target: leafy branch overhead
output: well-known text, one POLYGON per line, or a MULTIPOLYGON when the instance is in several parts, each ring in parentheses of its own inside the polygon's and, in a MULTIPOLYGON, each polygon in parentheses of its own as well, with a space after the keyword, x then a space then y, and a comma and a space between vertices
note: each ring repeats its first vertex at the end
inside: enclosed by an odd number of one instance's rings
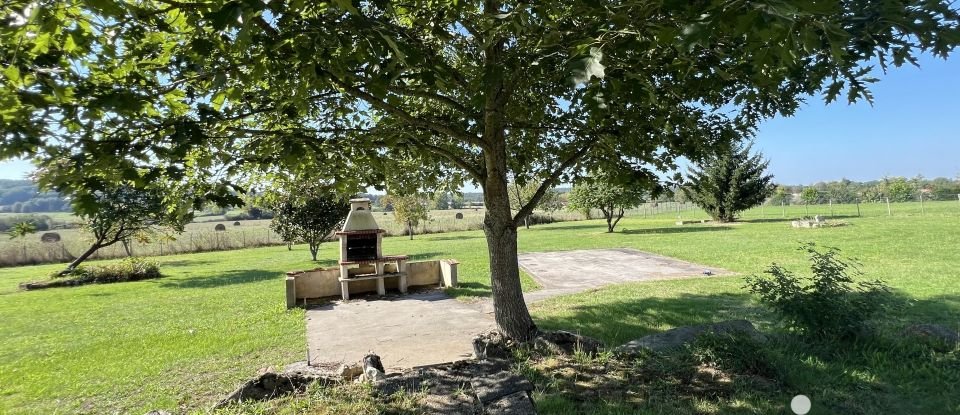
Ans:
MULTIPOLYGON (((379 183, 390 176, 389 163, 399 157, 416 160, 434 181, 449 174, 483 183, 490 168, 483 154, 502 143, 510 157, 505 167, 518 176, 538 178, 549 188, 585 167, 667 168, 678 154, 700 156, 711 144, 751 127, 761 118, 794 112, 804 95, 821 93, 829 102, 844 93, 848 100, 869 99, 870 61, 886 66, 913 63, 918 49, 943 57, 959 42, 956 11, 946 2, 927 1, 908 7, 890 7, 874 2, 725 2, 706 5, 672 1, 654 8, 646 2, 536 2, 376 3, 251 2, 229 1, 104 2, 4 3, 0 12, 8 21, 0 28, 2 81, 4 137, 0 157, 54 153, 84 163, 85 169, 116 170, 116 175, 132 179, 137 168, 148 168, 144 184, 162 175, 207 185, 209 191, 195 196, 230 201, 231 183, 203 180, 238 173, 247 162, 295 164, 305 153, 321 159, 329 167, 351 160, 376 167, 361 179, 379 183), (502 127, 511 139, 496 144, 488 129, 502 127), (732 105, 739 110, 731 117, 716 109, 732 105), (49 146, 54 137, 66 146, 49 146)), ((77 185, 84 171, 71 171, 57 181, 77 185)), ((355 175, 328 167, 325 173, 346 181, 355 175)))

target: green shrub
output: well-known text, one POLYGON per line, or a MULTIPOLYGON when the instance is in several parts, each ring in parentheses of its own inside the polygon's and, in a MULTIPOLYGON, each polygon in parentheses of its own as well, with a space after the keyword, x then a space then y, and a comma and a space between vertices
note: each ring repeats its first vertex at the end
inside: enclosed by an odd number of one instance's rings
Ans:
POLYGON ((861 332, 865 322, 886 309, 890 303, 890 288, 881 281, 854 281, 854 277, 862 275, 854 260, 839 258, 839 249, 829 248, 820 252, 812 242, 801 245, 800 250, 807 252, 811 261, 812 277, 797 276, 775 263, 765 272, 769 276, 752 276, 747 278, 747 287, 750 292, 759 296, 760 301, 774 310, 789 328, 807 335, 840 338, 854 337, 861 332))
POLYGON ((226 221, 252 220, 252 218, 247 212, 241 211, 231 211, 223 215, 226 221))
POLYGON ((67 274, 63 275, 52 274, 52 276, 61 279, 68 279, 80 284, 95 283, 103 283, 139 280, 157 278, 161 277, 158 262, 138 257, 131 257, 118 262, 101 265, 91 266, 78 266, 67 274))

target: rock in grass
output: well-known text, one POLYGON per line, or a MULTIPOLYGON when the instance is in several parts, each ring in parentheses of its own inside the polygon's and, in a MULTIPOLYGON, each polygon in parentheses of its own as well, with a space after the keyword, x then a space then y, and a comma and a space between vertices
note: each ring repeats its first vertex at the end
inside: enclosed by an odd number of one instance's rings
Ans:
POLYGON ((370 353, 363 358, 363 370, 364 380, 376 382, 382 381, 385 377, 385 371, 380 358, 377 354, 370 353))
POLYGON ((554 353, 572 355, 578 350, 590 355, 595 355, 605 346, 601 341, 585 336, 566 331, 543 331, 534 341, 534 347, 543 350, 547 350, 554 353))
POLYGON ((520 391, 502 398, 486 406, 484 413, 488 415, 533 415, 537 413, 534 405, 527 392, 520 391))
POLYGON ((345 381, 352 381, 361 376, 364 372, 363 366, 356 363, 350 364, 344 364, 340 366, 337 372, 345 381))
POLYGON ((474 351, 474 355, 475 359, 482 360, 490 358, 497 359, 508 358, 512 356, 511 350, 513 346, 513 342, 505 337, 498 331, 492 331, 478 335, 472 339, 472 343, 474 351))
POLYGON ((236 403, 247 401, 260 401, 267 400, 292 393, 301 393, 311 384, 315 382, 321 382, 326 385, 332 384, 336 381, 330 378, 306 364, 292 364, 283 373, 276 373, 272 371, 268 371, 246 382, 231 393, 225 398, 216 404, 213 409, 218 409, 236 403))
POLYGON ((635 354, 645 350, 658 352, 678 348, 695 340, 699 336, 706 333, 737 335, 742 334, 758 342, 765 342, 766 338, 762 333, 758 332, 750 322, 745 320, 732 320, 718 323, 681 327, 659 333, 638 338, 618 347, 615 352, 621 354, 635 354))
POLYGON ((960 345, 960 335, 958 331, 936 324, 919 323, 913 324, 906 327, 903 332, 906 336, 918 338, 928 343, 935 351, 946 352, 951 351, 960 345))

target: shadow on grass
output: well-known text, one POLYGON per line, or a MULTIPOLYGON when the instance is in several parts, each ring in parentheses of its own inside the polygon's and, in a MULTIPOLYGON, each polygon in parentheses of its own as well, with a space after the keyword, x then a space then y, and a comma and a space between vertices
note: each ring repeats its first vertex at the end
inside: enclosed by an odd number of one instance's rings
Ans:
MULTIPOLYGON (((786 222, 790 222, 801 219, 797 216, 791 216, 784 218, 762 218, 740 219, 736 222, 745 223, 769 223, 786 222)), ((835 215, 831 216, 827 215, 822 215, 826 220, 841 219, 849 219, 858 218, 858 215, 835 215)))
POLYGON ((208 265, 216 263, 220 263, 223 261, 212 261, 214 260, 196 258, 192 259, 165 260, 163 256, 154 258, 159 262, 161 267, 190 267, 197 266, 208 265))
MULTIPOLYGON (((874 334, 847 341, 801 336, 778 329, 764 330, 770 339, 753 359, 770 364, 775 375, 771 381, 740 388, 735 398, 748 407, 775 408, 784 404, 783 398, 804 393, 825 413, 862 414, 884 413, 897 414, 930 413, 949 413, 958 407, 955 397, 960 395, 960 356, 955 352, 937 353, 914 337, 902 335, 901 326, 911 322, 938 322, 956 329, 960 308, 960 295, 944 295, 912 302, 911 313, 884 316, 874 334), (757 385, 764 386, 757 394, 752 389, 757 385)), ((639 298, 603 302, 602 298, 579 297, 553 316, 535 318, 541 328, 570 330, 604 340, 610 348, 639 337, 675 327, 730 319, 745 318, 755 323, 772 321, 773 316, 751 305, 749 294, 725 293, 712 295, 688 294, 673 298, 639 298)), ((711 400, 701 394, 673 395, 671 399, 711 400)), ((603 401, 587 403, 599 409, 603 401)), ((559 395, 548 393, 548 399, 558 399, 559 395)), ((559 408, 567 408, 568 402, 559 402, 559 408)), ((611 413, 628 413, 633 407, 611 413)), ((723 406, 728 402, 721 398, 716 404, 723 406)), ((894 301, 907 301, 901 294, 894 301)))
POLYGON ((445 252, 420 252, 416 253, 410 253, 406 254, 409 261, 419 261, 449 257, 451 253, 445 252))
POLYGON ((454 288, 450 288, 446 290, 447 294, 454 298, 459 297, 489 297, 491 294, 491 290, 488 285, 477 282, 461 282, 454 288))
POLYGON ((667 234, 690 233, 703 232, 726 231, 733 229, 727 226, 690 226, 686 225, 682 226, 661 228, 652 228, 630 229, 625 228, 619 231, 619 233, 630 235, 639 234, 667 234))
POLYGON ((561 222, 550 224, 537 225, 530 228, 530 231, 541 230, 553 230, 557 229, 576 230, 596 229, 598 231, 606 232, 606 224, 601 222, 583 223, 579 220, 574 222, 561 222))
MULTIPOLYGON (((669 328, 746 317, 752 310, 749 306, 750 298, 748 294, 725 293, 712 295, 686 294, 676 298, 642 298, 587 304, 572 305, 569 310, 556 317, 534 317, 538 325, 545 329, 575 331, 585 335, 601 339, 609 345, 618 345, 642 336, 663 331, 669 328)), ((587 301, 597 301, 580 297, 587 301)))
MULTIPOLYGON (((158 280, 158 284, 162 287, 167 288, 215 288, 233 285, 252 283, 268 280, 278 280, 284 277, 283 273, 278 273, 274 271, 258 270, 237 270, 221 272, 216 275, 209 275, 173 278, 158 280)), ((277 290, 282 290, 282 286, 278 286, 277 290)))
POLYGON ((459 240, 482 239, 486 238, 482 235, 475 235, 453 236, 437 236, 435 237, 431 235, 443 235, 441 234, 432 234, 423 237, 423 239, 427 239, 431 241, 455 241, 459 240))

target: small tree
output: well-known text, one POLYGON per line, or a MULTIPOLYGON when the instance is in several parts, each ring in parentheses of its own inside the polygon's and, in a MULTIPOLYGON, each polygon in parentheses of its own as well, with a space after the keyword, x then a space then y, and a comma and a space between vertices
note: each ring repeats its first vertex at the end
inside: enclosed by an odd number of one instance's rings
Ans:
POLYGON ((915 185, 911 183, 906 179, 902 177, 896 177, 892 178, 884 178, 881 186, 881 190, 886 197, 888 197, 891 202, 907 202, 913 200, 917 189, 915 185))
POLYGON ((385 198, 392 207, 395 219, 400 224, 406 225, 411 240, 413 239, 414 233, 414 227, 418 226, 420 222, 430 219, 426 201, 420 195, 414 194, 404 196, 394 195, 387 195, 385 198))
POLYGON ((819 199, 819 191, 814 187, 810 186, 804 188, 801 192, 800 197, 802 202, 805 206, 805 213, 809 214, 808 206, 817 203, 819 199))
POLYGON ((770 198, 768 202, 772 205, 786 205, 790 203, 792 196, 789 190, 785 186, 779 185, 781 186, 777 186, 770 198))
POLYGON ((33 222, 25 221, 24 222, 20 222, 14 225, 8 232, 10 239, 20 239, 21 250, 23 259, 26 260, 26 247, 24 243, 26 236, 37 231, 36 225, 33 222))
POLYGON ((279 198, 272 206, 274 214, 270 227, 286 241, 288 245, 296 241, 303 241, 308 244, 312 259, 316 261, 320 245, 337 229, 341 227, 350 209, 348 198, 339 195, 329 189, 317 188, 301 193, 296 196, 288 195, 279 198))
MULTIPOLYGON (((529 203, 534 199, 537 192, 542 185, 540 182, 529 182, 524 185, 514 182, 507 184, 511 191, 509 196, 511 209, 518 212, 521 208, 529 203)), ((534 209, 538 209, 549 212, 557 210, 561 207, 560 194, 552 188, 547 188, 538 202, 534 205, 534 209)), ((523 218, 524 225, 528 230, 530 226, 529 219, 533 212, 532 208, 523 218)))
POLYGON ((858 280, 862 275, 855 260, 840 258, 840 251, 834 247, 819 251, 814 243, 801 244, 800 250, 806 252, 810 260, 811 276, 798 276, 774 262, 766 272, 767 276, 751 276, 746 279, 748 291, 758 296, 761 303, 773 309, 789 328, 810 336, 847 338, 856 337, 864 323, 879 314, 889 306, 891 298, 889 287, 881 280, 868 281, 858 280))
POLYGON ((142 189, 127 183, 109 186, 105 189, 78 195, 74 200, 75 209, 80 217, 85 222, 83 228, 93 235, 93 242, 88 249, 67 266, 61 274, 67 274, 99 249, 121 242, 142 238, 164 227, 181 234, 186 223, 194 219, 189 205, 182 202, 173 205, 160 188, 142 189))
POLYGON ((577 211, 588 211, 595 208, 602 212, 607 224, 607 232, 611 234, 624 215, 626 209, 637 207, 643 200, 645 195, 644 186, 629 186, 613 184, 612 182, 601 177, 595 177, 576 184, 570 192, 568 208, 577 211))
POLYGON ((738 213, 761 204, 773 193, 772 175, 765 174, 769 161, 763 159, 760 153, 750 155, 751 145, 733 144, 713 155, 708 157, 689 170, 687 177, 691 184, 683 188, 691 200, 706 211, 713 219, 722 222, 731 222, 735 220, 738 213))

